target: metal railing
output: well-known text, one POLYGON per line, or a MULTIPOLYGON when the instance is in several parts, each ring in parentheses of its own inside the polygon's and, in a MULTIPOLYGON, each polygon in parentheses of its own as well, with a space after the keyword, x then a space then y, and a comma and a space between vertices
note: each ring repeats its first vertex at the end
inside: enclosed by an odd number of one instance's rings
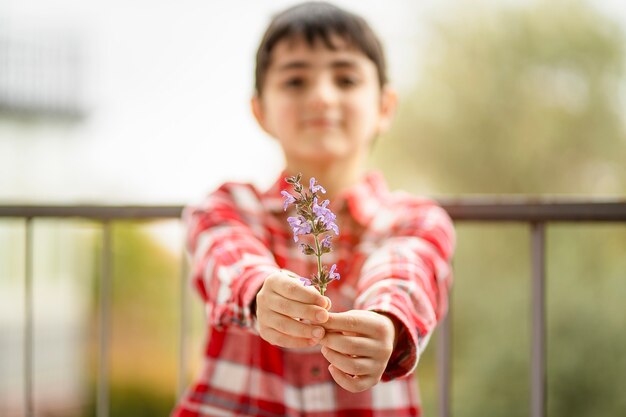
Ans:
MULTIPOLYGON (((626 200, 598 201, 539 199, 530 199, 523 197, 506 198, 466 198, 438 200, 456 222, 522 222, 530 225, 531 264, 532 278, 531 308, 532 314, 531 327, 530 411, 532 417, 544 417, 546 413, 546 351, 545 276, 545 244, 546 224, 557 222, 617 222, 626 223, 626 200)), ((102 260, 99 308, 100 323, 99 336, 99 358, 96 408, 98 417, 109 417, 108 368, 108 343, 110 332, 111 250, 111 222, 118 220, 151 220, 180 218, 182 206, 58 206, 6 205, 0 207, 0 218, 20 218, 25 220, 25 329, 24 380, 25 416, 34 416, 33 394, 33 218, 78 218, 101 222, 103 228, 102 260)), ((440 417, 450 417, 451 360, 451 314, 440 325, 436 347, 437 359, 438 408, 440 417)), ((178 345, 178 395, 185 389, 185 371, 187 367, 187 331, 190 317, 186 276, 186 264, 184 256, 181 264, 180 295, 180 331, 178 345)))

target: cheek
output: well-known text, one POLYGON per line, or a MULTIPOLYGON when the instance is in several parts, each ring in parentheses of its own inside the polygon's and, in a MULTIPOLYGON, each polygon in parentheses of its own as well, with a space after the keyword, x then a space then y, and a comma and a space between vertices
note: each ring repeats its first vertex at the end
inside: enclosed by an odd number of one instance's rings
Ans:
POLYGON ((371 94, 359 95, 358 100, 353 101, 351 105, 346 110, 350 117, 349 118, 352 122, 350 128, 355 131, 359 131, 368 140, 372 131, 376 129, 379 117, 378 96, 371 94), (365 106, 364 103, 371 103, 365 106))
POLYGON ((292 124, 297 114, 297 106, 293 100, 286 99, 286 98, 279 94, 272 94, 273 91, 267 94, 265 98, 264 107, 266 116, 266 120, 273 130, 284 130, 286 124, 292 124))
POLYGON ((298 117, 299 113, 297 105, 292 102, 288 101, 281 101, 275 103, 272 119, 274 124, 278 129, 283 130, 286 128, 293 128, 298 122, 298 117))

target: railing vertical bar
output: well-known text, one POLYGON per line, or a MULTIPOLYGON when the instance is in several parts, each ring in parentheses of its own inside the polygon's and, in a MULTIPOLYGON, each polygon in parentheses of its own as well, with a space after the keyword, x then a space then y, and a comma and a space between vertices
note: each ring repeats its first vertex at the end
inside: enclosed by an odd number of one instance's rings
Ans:
POLYGON ((450 382, 451 368, 450 364, 451 352, 451 323, 452 303, 450 302, 447 314, 443 321, 439 324, 437 346, 437 370, 438 392, 438 411, 440 417, 450 417, 450 382))
POLYGON ((101 255, 102 261, 100 281, 99 312, 99 343, 98 366, 97 405, 97 417, 109 417, 109 351, 108 347, 110 332, 111 272, 111 249, 112 245, 111 230, 111 225, 109 221, 104 221, 102 225, 102 250, 101 255))
POLYGON ((188 367, 188 346, 190 311, 189 298, 187 285, 188 271, 185 244, 181 251, 180 280, 180 314, 179 343, 178 350, 179 350, 178 382, 177 393, 179 401, 182 396, 186 387, 187 383, 186 379, 188 367))
POLYGON ((34 346, 33 342, 34 336, 33 303, 33 240, 34 234, 32 218, 28 217, 25 224, 25 263, 24 300, 24 318, 25 322, 24 337, 24 408, 26 417, 35 417, 34 408, 33 385, 34 379, 33 368, 34 346))
POLYGON ((532 327, 531 370, 531 417, 544 417, 546 413, 546 326, 545 299, 545 224, 534 222, 531 226, 532 281, 532 327))

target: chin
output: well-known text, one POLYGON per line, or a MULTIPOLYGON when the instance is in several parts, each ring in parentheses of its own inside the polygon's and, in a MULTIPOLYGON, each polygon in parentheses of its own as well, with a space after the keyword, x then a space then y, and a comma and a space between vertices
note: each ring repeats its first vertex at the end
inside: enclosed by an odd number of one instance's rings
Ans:
POLYGON ((318 149, 311 152, 300 152, 291 159, 303 161, 307 163, 313 163, 326 164, 345 159, 347 156, 336 152, 321 150, 323 149, 318 149))
POLYGON ((343 159, 349 156, 350 152, 346 150, 321 146, 318 146, 310 152, 308 152, 308 157, 312 160, 323 160, 328 161, 338 159, 343 159))

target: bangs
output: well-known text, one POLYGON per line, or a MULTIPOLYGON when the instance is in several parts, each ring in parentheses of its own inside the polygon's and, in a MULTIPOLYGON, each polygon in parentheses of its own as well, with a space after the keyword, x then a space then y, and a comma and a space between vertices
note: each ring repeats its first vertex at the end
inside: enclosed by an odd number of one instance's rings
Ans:
POLYGON ((316 42, 322 42, 326 48, 337 51, 338 45, 333 43, 333 38, 338 37, 342 39, 350 46, 364 53, 377 66, 380 85, 383 86, 387 83, 384 53, 380 42, 365 20, 361 17, 324 2, 309 2, 292 7, 274 17, 263 38, 256 57, 256 91, 260 94, 266 71, 270 65, 271 53, 278 42, 285 40, 293 41, 304 40, 310 47, 314 47, 316 42))

